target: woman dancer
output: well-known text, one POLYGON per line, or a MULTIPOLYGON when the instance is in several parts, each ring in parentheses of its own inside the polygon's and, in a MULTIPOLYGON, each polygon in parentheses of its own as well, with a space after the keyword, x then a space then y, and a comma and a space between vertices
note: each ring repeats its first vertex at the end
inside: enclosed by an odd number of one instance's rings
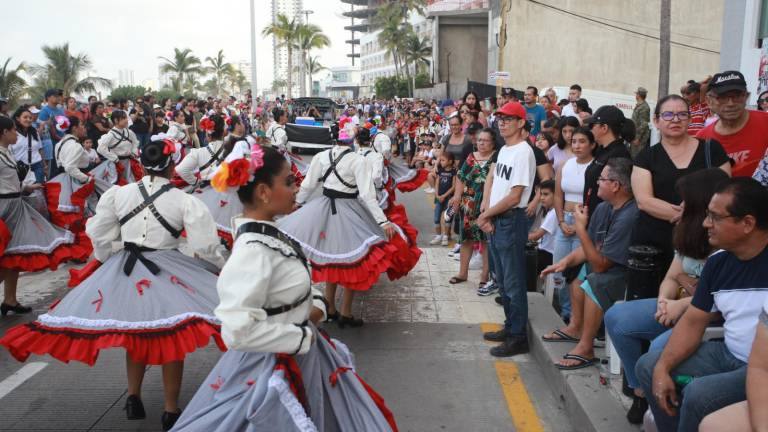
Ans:
POLYGON ((112 114, 112 121, 114 126, 110 131, 99 138, 98 143, 97 152, 103 157, 117 165, 118 177, 117 184, 122 185, 135 182, 143 177, 143 170, 141 164, 138 159, 139 142, 134 132, 128 129, 128 117, 126 113, 117 109, 112 114))
POLYGON ((340 327, 350 326, 358 327, 363 325, 363 320, 352 316, 352 302, 355 290, 368 290, 378 279, 380 274, 392 268, 392 257, 399 252, 387 240, 398 233, 395 225, 388 221, 378 204, 370 172, 363 158, 349 147, 352 140, 343 129, 339 134, 339 141, 330 149, 319 153, 313 158, 307 176, 302 183, 297 198, 297 204, 305 206, 278 221, 280 228, 299 242, 304 249, 312 265, 312 281, 326 283, 326 299, 329 304, 328 319, 337 320, 340 327), (341 315, 336 312, 335 296, 338 283, 344 286, 341 315), (306 203, 317 187, 322 184, 324 195, 306 203))
POLYGON ((193 185, 192 191, 208 208, 216 224, 218 235, 231 248, 233 240, 231 225, 232 217, 241 213, 243 208, 234 190, 228 190, 218 191, 210 186, 212 177, 221 163, 231 154, 237 143, 244 148, 237 153, 240 158, 250 153, 250 146, 246 140, 239 140, 229 137, 225 140, 226 126, 224 116, 215 114, 201 120, 201 128, 208 131, 210 143, 207 147, 192 149, 188 155, 183 159, 176 169, 177 174, 187 183, 193 185))
POLYGON ((181 230, 186 231, 186 242, 196 254, 224 264, 212 217, 202 203, 192 196, 172 187, 168 179, 173 171, 176 146, 170 141, 153 141, 144 147, 140 159, 149 174, 135 183, 109 189, 99 201, 96 215, 87 222, 86 232, 95 245, 94 258, 79 276, 81 282, 58 303, 32 323, 11 328, 0 342, 17 359, 24 362, 30 354, 48 354, 64 363, 74 360, 93 366, 102 348, 125 347, 128 382, 128 396, 125 407, 128 419, 144 419, 145 411, 139 395, 146 365, 162 365, 165 399, 164 413, 161 420, 164 431, 170 429, 180 413, 177 405, 185 355, 207 344, 212 336, 221 350, 226 349, 220 337, 220 321, 212 314, 218 299, 215 291, 216 277, 210 264, 178 252, 181 230), (122 240, 125 249, 113 254, 111 244, 122 240))
POLYGON ((41 184, 22 185, 21 173, 9 149, 10 145, 16 142, 17 138, 14 122, 7 117, 0 116, 0 278, 3 282, 4 295, 0 310, 0 315, 5 316, 9 312, 20 314, 31 312, 31 308, 20 304, 16 296, 19 272, 24 271, 38 271, 48 268, 55 270, 59 264, 66 261, 86 259, 90 255, 92 248, 85 234, 76 234, 53 226, 31 206, 22 199, 22 194, 43 188, 41 184))
POLYGON ((233 159, 223 164, 214 178, 214 183, 235 189, 245 209, 242 217, 234 220, 237 236, 231 256, 219 275, 218 290, 221 301, 215 312, 222 322, 222 336, 229 348, 205 380, 172 430, 178 432, 222 432, 254 430, 305 431, 397 431, 394 418, 382 400, 353 370, 352 356, 345 345, 329 338, 313 326, 324 317, 324 300, 319 291, 311 288, 309 267, 300 245, 276 228, 275 217, 292 212, 297 189, 289 165, 275 149, 256 145, 248 159, 233 159))
POLYGON ((288 116, 286 111, 280 108, 274 108, 272 111, 273 119, 266 132, 266 136, 270 141, 271 145, 282 154, 291 166, 292 171, 297 180, 297 185, 301 184, 308 170, 308 165, 302 161, 299 157, 294 155, 289 151, 288 142, 288 137, 285 126, 288 121, 288 116))
POLYGON ((33 116, 28 105, 22 105, 13 113, 13 119, 16 126, 17 140, 10 148, 19 166, 25 166, 34 173, 35 179, 35 183, 42 184, 45 182, 44 165, 41 154, 42 144, 36 128, 33 125, 33 116))
POLYGON ((185 124, 185 115, 183 110, 175 110, 166 113, 166 118, 169 122, 168 130, 166 133, 167 137, 179 143, 183 146, 182 155, 182 160, 191 149, 191 139, 187 131, 187 127, 185 124))
MULTIPOLYGON (((62 139, 57 145, 54 155, 57 165, 62 172, 50 180, 46 185, 46 195, 51 222, 59 226, 81 232, 84 228, 84 219, 94 214, 99 197, 105 193, 118 180, 116 165, 109 161, 105 161, 97 165, 91 161, 90 149, 79 142, 86 138, 86 129, 84 123, 76 117, 66 117, 60 116, 56 118, 58 132, 65 134, 62 139)), ((92 145, 92 141, 88 140, 88 145, 92 145)))

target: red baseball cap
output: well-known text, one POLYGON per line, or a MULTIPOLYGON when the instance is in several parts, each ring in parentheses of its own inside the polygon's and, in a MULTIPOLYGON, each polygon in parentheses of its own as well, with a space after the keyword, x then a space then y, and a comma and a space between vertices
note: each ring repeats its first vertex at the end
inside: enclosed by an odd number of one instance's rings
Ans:
POLYGON ((527 113, 525 109, 520 102, 509 102, 505 104, 494 113, 494 115, 499 115, 512 116, 522 119, 527 119, 527 113))

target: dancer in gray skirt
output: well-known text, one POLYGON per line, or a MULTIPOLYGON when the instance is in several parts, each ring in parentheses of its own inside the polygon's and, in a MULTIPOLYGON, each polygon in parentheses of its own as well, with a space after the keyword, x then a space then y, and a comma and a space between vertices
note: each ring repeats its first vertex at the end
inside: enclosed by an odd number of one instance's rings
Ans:
POLYGON ((229 348, 202 384, 173 429, 177 432, 210 432, 271 431, 297 432, 320 431, 373 432, 397 430, 393 416, 379 396, 355 373, 352 355, 342 343, 328 337, 314 326, 325 314, 324 299, 320 292, 311 287, 308 261, 297 243, 278 229, 274 222, 275 216, 292 212, 297 189, 290 166, 276 149, 255 145, 252 157, 245 163, 241 158, 227 163, 214 178, 214 185, 238 187, 237 193, 244 206, 244 214, 234 222, 236 237, 231 256, 222 270, 217 285, 220 303, 215 312, 222 324, 222 337, 229 348))
POLYGON ((185 355, 204 346, 213 338, 224 351, 219 322, 212 312, 218 302, 215 289, 217 268, 206 262, 183 254, 178 250, 182 229, 186 234, 187 245, 198 255, 223 266, 222 251, 210 213, 198 199, 173 187, 168 180, 173 170, 175 143, 168 141, 152 141, 142 149, 141 161, 149 174, 135 183, 109 189, 99 200, 96 215, 86 223, 86 232, 93 242, 95 261, 86 266, 93 274, 79 274, 81 282, 47 312, 33 322, 10 329, 0 341, 17 360, 24 361, 31 354, 47 354, 63 362, 77 360, 93 366, 102 348, 125 347, 128 382, 128 396, 125 407, 128 419, 140 419, 146 416, 140 395, 146 364, 162 365, 166 409, 162 416, 162 428, 167 431, 179 416, 178 399, 185 355), (113 244, 118 240, 125 247, 113 254, 113 244))

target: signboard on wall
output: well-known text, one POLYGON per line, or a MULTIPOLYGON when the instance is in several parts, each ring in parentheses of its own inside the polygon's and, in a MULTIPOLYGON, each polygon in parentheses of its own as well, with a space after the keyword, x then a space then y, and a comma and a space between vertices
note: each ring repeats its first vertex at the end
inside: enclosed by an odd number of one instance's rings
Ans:
POLYGON ((764 91, 768 90, 768 38, 764 38, 763 40, 761 52, 760 59, 758 74, 758 86, 756 96, 758 96, 764 91))

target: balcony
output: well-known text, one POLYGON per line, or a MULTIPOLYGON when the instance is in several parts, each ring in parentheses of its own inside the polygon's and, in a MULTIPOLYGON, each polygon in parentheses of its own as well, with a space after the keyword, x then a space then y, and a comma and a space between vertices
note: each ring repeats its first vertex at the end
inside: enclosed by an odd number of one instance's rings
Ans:
POLYGON ((359 32, 367 32, 369 27, 369 24, 365 23, 360 23, 362 24, 357 24, 346 26, 344 28, 345 30, 359 32))
POLYGON ((354 18, 359 19, 368 19, 377 13, 375 8, 367 8, 365 9, 358 9, 350 11, 343 12, 342 15, 346 17, 354 18))
POLYGON ((341 0, 341 3, 358 6, 368 6, 369 2, 368 0, 341 0))
POLYGON ((489 0, 427 0, 427 15, 443 12, 463 11, 470 10, 480 10, 489 8, 489 0))

